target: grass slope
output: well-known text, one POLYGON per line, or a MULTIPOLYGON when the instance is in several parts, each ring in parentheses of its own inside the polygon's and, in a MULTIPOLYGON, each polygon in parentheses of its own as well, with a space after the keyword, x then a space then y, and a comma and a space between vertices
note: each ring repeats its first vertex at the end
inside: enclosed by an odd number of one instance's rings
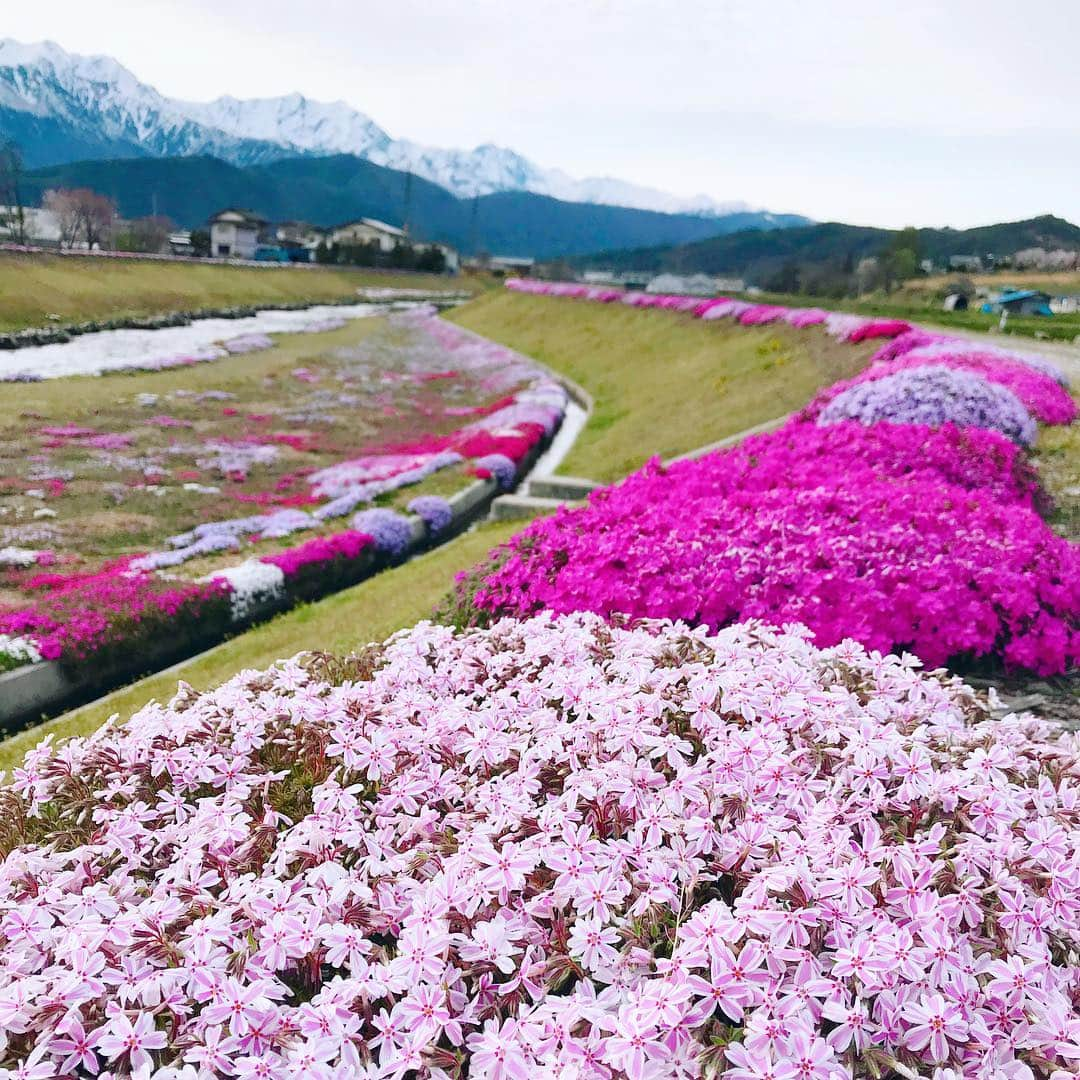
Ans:
POLYGON ((47 723, 18 734, 0 744, 0 770, 10 770, 46 733, 59 737, 90 733, 116 713, 124 719, 151 700, 167 700, 175 694, 178 679, 202 689, 218 685, 242 669, 263 668, 308 648, 345 655, 366 642, 379 640, 430 615, 457 572, 472 566, 521 527, 520 522, 483 525, 437 549, 314 604, 299 607, 186 662, 142 680, 47 723))
POLYGON ((607 482, 617 481, 654 455, 672 457, 783 415, 804 405, 816 389, 858 371, 877 345, 847 346, 835 342, 818 328, 798 331, 785 325, 749 329, 726 321, 703 322, 684 315, 494 291, 455 310, 448 317, 468 328, 528 354, 576 381, 594 397, 595 411, 559 471, 607 482))
POLYGON ((359 286, 395 286, 443 289, 457 286, 440 277, 399 276, 352 271, 293 268, 267 268, 48 255, 27 255, 0 253, 0 332, 47 325, 54 314, 64 323, 164 314, 174 311, 248 304, 338 300, 353 297, 359 286))

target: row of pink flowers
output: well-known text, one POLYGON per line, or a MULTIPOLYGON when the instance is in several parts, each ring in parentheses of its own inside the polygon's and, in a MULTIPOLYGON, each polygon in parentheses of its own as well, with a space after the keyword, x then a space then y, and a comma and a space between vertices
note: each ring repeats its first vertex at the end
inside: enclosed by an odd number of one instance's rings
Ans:
POLYGON ((730 317, 747 326, 765 325, 781 320, 799 328, 814 325, 823 325, 834 337, 854 343, 873 338, 892 338, 913 328, 907 321, 827 312, 820 309, 790 308, 782 305, 760 304, 728 297, 707 298, 667 294, 657 294, 528 279, 509 279, 505 286, 513 291, 531 294, 590 300, 602 303, 621 303, 640 308, 654 308, 685 313, 707 320, 730 317))
MULTIPOLYGON (((886 362, 912 350, 927 364, 947 362, 938 358, 944 354, 981 362, 991 359, 1032 367, 1067 387, 1069 383, 1060 370, 1044 357, 1016 350, 992 349, 963 338, 922 330, 903 320, 825 311, 817 308, 793 308, 781 305, 763 304, 727 297, 706 298, 665 294, 657 294, 528 279, 509 279, 505 286, 512 291, 535 295, 576 298, 604 303, 621 303, 635 307, 678 311, 708 321, 729 317, 743 325, 752 326, 783 322, 797 328, 820 325, 839 340, 854 343, 879 338, 890 339, 873 358, 873 362, 886 362)), ((1068 420, 1047 419, 1043 422, 1064 423, 1068 420)), ((954 366, 967 366, 962 359, 954 366)))
POLYGON ((663 468, 655 462, 617 487, 594 494, 588 506, 535 522, 461 584, 465 621, 551 610, 677 618, 714 627, 749 618, 806 624, 824 645, 850 637, 881 651, 910 649, 931 665, 986 656, 1045 673, 1062 672, 1080 660, 1080 548, 1054 535, 1032 506, 1038 489, 1015 444, 991 431, 887 424, 869 427, 849 422, 823 428, 800 422, 731 450, 663 468))

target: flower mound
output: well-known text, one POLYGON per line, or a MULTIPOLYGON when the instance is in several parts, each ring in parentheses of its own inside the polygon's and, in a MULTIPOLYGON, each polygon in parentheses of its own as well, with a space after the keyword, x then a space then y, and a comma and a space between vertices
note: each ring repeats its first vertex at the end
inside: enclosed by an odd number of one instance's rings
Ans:
POLYGON ((1002 656, 1007 665, 1054 674, 1080 660, 1080 548, 1054 535, 1031 506, 1032 491, 1016 447, 994 432, 881 425, 867 430, 847 422, 833 429, 801 424, 747 442, 742 448, 663 468, 654 463, 617 487, 592 494, 590 505, 534 522, 458 588, 465 605, 462 622, 550 610, 682 619, 716 628, 745 618, 804 623, 824 646, 851 637, 876 650, 910 649, 931 666, 986 655, 1002 656))
POLYGON ((1077 407, 1067 390, 1050 376, 1031 367, 1025 362, 988 353, 974 353, 970 351, 936 352, 930 360, 919 349, 890 360, 874 362, 864 371, 852 379, 836 383, 820 392, 804 411, 805 416, 816 415, 827 403, 852 386, 881 379, 901 371, 932 365, 970 372, 1010 390, 1037 421, 1048 424, 1070 424, 1077 416, 1077 407))
POLYGON ((408 517, 388 508, 374 507, 359 512, 353 516, 351 522, 353 530, 370 536, 378 550, 393 557, 401 555, 413 541, 412 525, 408 517))
POLYGON ((245 672, 215 692, 145 708, 124 728, 32 751, 12 787, 0 792, 0 1008, 5 1034, 0 1066, 41 1065, 18 1075, 117 1074, 266 1077, 697 1077, 707 1070, 737 1077, 952 1076, 1065 1076, 1080 1055, 1076 1002, 1080 940, 1080 742, 1027 717, 994 721, 965 686, 919 675, 912 661, 868 655, 855 645, 819 652, 798 635, 740 625, 715 636, 664 624, 612 630, 590 615, 463 633, 424 624, 351 661, 291 661, 267 673, 245 672))
POLYGON ((968 372, 937 365, 905 369, 874 381, 857 384, 842 392, 820 411, 819 422, 826 424, 849 418, 868 424, 883 422, 938 426, 945 423, 994 429, 1025 445, 1033 445, 1036 435, 1036 424, 1016 395, 1005 387, 968 372))

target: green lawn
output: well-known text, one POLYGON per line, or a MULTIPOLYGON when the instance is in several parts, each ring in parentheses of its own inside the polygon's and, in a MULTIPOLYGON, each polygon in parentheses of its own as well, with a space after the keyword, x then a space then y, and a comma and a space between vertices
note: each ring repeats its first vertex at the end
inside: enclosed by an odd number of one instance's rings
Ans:
MULTIPOLYGON (((1067 426, 1045 426, 1040 430, 1035 457, 1043 484, 1054 500, 1055 505, 1049 519, 1056 531, 1074 541, 1080 542, 1080 422, 1067 426)), ((1080 405, 1080 393, 1076 397, 1080 405)))
POLYGON ((346 654, 364 643, 381 640, 395 631, 428 617, 447 591, 456 573, 477 564, 492 547, 501 543, 521 527, 521 522, 485 524, 422 556, 318 602, 299 607, 186 662, 135 683, 93 703, 0 742, 0 770, 8 770, 47 733, 65 736, 91 732, 116 713, 124 720, 151 700, 165 701, 174 696, 179 679, 201 690, 217 685, 244 669, 260 669, 307 649, 346 654))
POLYGON ((449 319, 539 360, 576 381, 595 398, 595 411, 559 471, 607 482, 617 481, 655 454, 668 458, 710 443, 800 408, 818 388, 856 373, 879 343, 842 346, 816 327, 800 331, 782 324, 748 329, 726 320, 703 322, 686 315, 515 293, 489 292, 448 314, 449 319))
POLYGON ((459 281, 437 276, 378 274, 366 271, 295 268, 265 268, 52 255, 4 253, 0 255, 0 332, 47 325, 163 314, 174 311, 253 304, 338 300, 352 297, 359 286, 460 289, 459 281))

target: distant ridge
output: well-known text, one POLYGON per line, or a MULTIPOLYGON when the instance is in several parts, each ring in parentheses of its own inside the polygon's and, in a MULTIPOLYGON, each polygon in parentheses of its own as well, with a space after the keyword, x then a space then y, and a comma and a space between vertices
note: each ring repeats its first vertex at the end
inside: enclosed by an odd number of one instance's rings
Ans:
POLYGON ((188 228, 202 225, 211 213, 227 205, 247 206, 275 220, 296 219, 328 227, 361 216, 374 216, 398 225, 407 218, 412 233, 421 239, 445 242, 466 253, 476 250, 551 259, 608 248, 687 243, 733 229, 782 227, 803 222, 801 217, 748 212, 716 218, 565 201, 527 192, 503 192, 461 200, 439 185, 415 177, 406 185, 406 174, 351 155, 291 158, 240 167, 213 157, 133 158, 67 163, 29 172, 23 188, 35 203, 48 188, 86 186, 114 198, 122 215, 133 218, 156 210, 188 228))
MULTIPOLYGON (((876 255, 896 237, 899 231, 829 222, 769 231, 736 232, 700 240, 628 250, 606 250, 575 260, 579 266, 624 270, 674 271, 682 273, 739 274, 755 281, 772 275, 786 264, 805 266, 834 262, 857 263, 859 259, 876 255)), ((926 228, 917 230, 921 254, 937 261, 956 255, 995 253, 1008 255, 1029 247, 1080 249, 1080 227, 1050 214, 1022 221, 987 225, 964 230, 926 228)))

